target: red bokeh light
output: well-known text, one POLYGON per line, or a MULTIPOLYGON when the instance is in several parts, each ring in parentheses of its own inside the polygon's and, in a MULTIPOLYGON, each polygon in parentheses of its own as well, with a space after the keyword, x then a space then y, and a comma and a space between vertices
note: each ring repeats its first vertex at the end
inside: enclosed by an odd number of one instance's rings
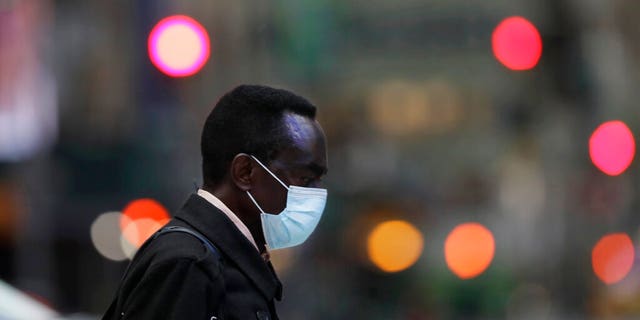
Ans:
POLYGON ((494 30, 492 36, 492 46, 494 54, 498 61, 511 70, 528 70, 533 68, 537 65, 542 53, 542 40, 536 27, 531 22, 521 17, 515 16, 504 19, 494 30))
POLYGON ((597 128, 591 136, 589 142, 589 147, 590 157, 594 165, 606 174, 613 176, 621 174, 630 166, 635 154, 635 143, 633 135, 630 129, 622 121, 610 121, 604 123, 597 128))
POLYGON ((120 228, 125 239, 134 246, 139 247, 155 232, 162 226, 168 222, 170 218, 167 210, 159 203, 152 199, 139 199, 129 203, 123 211, 123 214, 120 220, 120 228))
POLYGON ((592 265, 594 272, 598 278, 607 284, 613 284, 620 281, 628 275, 633 265, 635 254, 634 247, 630 238, 626 233, 616 233, 602 237, 594 247, 592 251, 592 265))

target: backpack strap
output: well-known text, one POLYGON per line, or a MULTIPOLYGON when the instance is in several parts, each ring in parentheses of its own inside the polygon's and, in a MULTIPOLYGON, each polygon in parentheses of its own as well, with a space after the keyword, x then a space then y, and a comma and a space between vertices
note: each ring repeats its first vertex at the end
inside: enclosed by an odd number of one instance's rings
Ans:
POLYGON ((156 232, 153 236, 152 240, 163 234, 174 232, 180 232, 189 234, 199 239, 203 244, 218 260, 223 260, 218 250, 213 243, 210 242, 206 237, 199 233, 191 229, 183 227, 177 226, 168 226, 156 232))

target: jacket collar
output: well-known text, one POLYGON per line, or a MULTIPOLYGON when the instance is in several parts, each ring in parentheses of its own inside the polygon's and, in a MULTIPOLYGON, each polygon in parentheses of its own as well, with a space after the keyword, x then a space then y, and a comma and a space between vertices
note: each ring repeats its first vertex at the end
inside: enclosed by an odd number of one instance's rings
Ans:
POLYGON ((257 250, 224 213, 200 196, 192 194, 175 218, 182 220, 207 237, 222 253, 225 259, 231 260, 255 285, 268 300, 276 299, 281 300, 282 286, 270 263, 265 262, 257 250))

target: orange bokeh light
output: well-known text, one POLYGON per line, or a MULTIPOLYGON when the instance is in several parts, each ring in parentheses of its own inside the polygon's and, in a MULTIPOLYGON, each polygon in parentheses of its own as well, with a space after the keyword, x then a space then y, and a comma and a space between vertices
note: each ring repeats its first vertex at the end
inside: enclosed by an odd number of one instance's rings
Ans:
POLYGON ((473 278, 483 273, 489 266, 493 259, 495 251, 495 243, 493 235, 487 228, 478 223, 464 223, 455 227, 446 238, 444 251, 446 262, 450 270, 461 279, 468 279, 473 278))
POLYGON ((125 239, 130 243, 136 247, 140 247, 148 238, 161 227, 168 222, 170 218, 167 210, 159 203, 152 199, 139 199, 129 203, 123 211, 123 214, 120 220, 120 228, 125 239))
POLYGON ((392 220, 377 225, 371 232, 368 237, 367 246, 368 256, 373 263, 382 270, 386 272, 398 272, 406 269, 413 265, 422 254, 423 246, 423 237, 420 231, 410 223, 400 220, 392 220))
POLYGON ((616 233, 603 236, 594 247, 592 253, 592 265, 594 272, 598 278, 607 284, 613 284, 620 281, 627 276, 633 265, 635 255, 633 243, 628 235, 624 233, 616 233))

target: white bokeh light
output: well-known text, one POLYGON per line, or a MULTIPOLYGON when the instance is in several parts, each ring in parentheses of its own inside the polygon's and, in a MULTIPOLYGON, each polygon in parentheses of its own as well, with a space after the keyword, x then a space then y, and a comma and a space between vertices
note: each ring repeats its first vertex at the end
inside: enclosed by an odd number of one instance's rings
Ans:
POLYGON ((108 259, 116 261, 121 261, 127 259, 127 257, 120 244, 121 233, 119 225, 122 213, 118 212, 107 212, 98 216, 91 226, 90 233, 92 242, 97 251, 103 256, 108 259))

